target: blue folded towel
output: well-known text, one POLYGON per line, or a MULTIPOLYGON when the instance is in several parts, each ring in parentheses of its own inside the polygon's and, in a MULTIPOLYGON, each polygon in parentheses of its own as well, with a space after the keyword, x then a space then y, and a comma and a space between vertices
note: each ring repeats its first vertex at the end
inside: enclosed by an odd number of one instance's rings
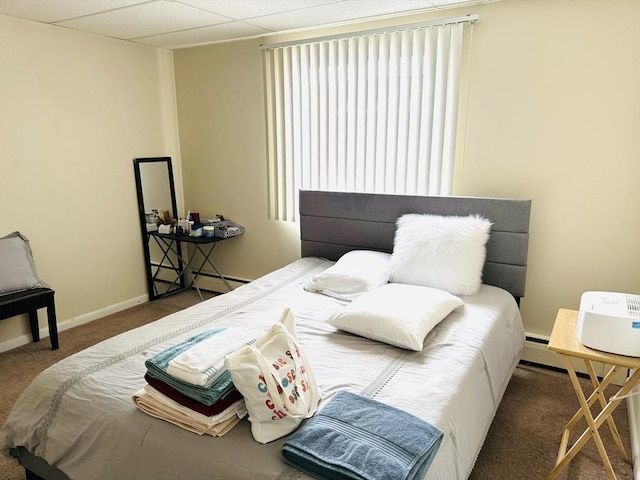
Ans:
POLYGON ((398 480, 415 480, 423 478, 440 446, 443 436, 442 431, 409 413, 350 392, 340 391, 310 420, 285 442, 282 449, 282 456, 286 463, 317 479, 398 480))
POLYGON ((162 381, 181 393, 205 405, 210 406, 214 404, 228 393, 234 388, 231 378, 230 372, 227 370, 221 373, 219 377, 208 387, 198 386, 179 380, 167 373, 168 364, 171 360, 197 343, 224 330, 224 328, 215 328, 194 336, 182 342, 172 346, 162 351, 150 358, 146 360, 145 365, 147 369, 147 373, 152 377, 162 381))

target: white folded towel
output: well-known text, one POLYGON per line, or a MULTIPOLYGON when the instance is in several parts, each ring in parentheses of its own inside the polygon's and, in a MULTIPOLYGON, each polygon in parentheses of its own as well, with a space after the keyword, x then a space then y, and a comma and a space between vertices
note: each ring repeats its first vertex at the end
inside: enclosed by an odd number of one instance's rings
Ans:
POLYGON ((261 333, 260 331, 239 327, 229 327, 199 342, 170 361, 167 368, 167 373, 175 378, 194 385, 209 387, 224 370, 224 356, 255 340, 261 333))
POLYGON ((303 288, 308 291, 319 293, 342 300, 351 301, 366 292, 388 283, 388 277, 387 269, 391 257, 389 253, 365 250, 353 250, 342 256, 335 264, 311 279, 303 288))
POLYGON ((177 403, 149 385, 147 385, 133 395, 133 402, 139 409, 153 417, 161 419, 200 435, 207 434, 214 436, 223 436, 247 414, 244 400, 239 400, 215 416, 207 416, 192 410, 177 403))

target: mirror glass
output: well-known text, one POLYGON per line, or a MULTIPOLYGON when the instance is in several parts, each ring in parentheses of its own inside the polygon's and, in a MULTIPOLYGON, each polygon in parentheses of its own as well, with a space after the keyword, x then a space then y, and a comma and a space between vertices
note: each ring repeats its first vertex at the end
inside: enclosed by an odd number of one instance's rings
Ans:
MULTIPOLYGON (((184 277, 176 274, 176 266, 178 272, 182 272, 182 265, 179 257, 172 252, 166 252, 159 246, 164 240, 159 240, 157 229, 167 215, 174 219, 177 219, 177 207, 171 157, 158 157, 156 158, 138 158, 134 160, 134 167, 138 204, 138 213, 140 222, 144 253, 149 296, 153 300, 165 295, 184 289, 184 277), (168 264, 171 268, 164 267, 168 264)), ((176 247, 179 256, 181 254, 179 241, 176 247)))
POLYGON ((161 215, 166 211, 172 212, 175 219, 175 214, 173 211, 171 192, 171 187, 168 174, 168 165, 164 162, 151 162, 139 164, 144 207, 145 215, 152 215, 155 211, 161 215))

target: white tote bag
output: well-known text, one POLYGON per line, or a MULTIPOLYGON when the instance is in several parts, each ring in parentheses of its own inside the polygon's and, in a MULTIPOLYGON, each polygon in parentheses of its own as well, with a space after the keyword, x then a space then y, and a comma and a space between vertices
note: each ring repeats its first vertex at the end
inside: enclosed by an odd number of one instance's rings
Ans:
POLYGON ((276 323, 252 345, 241 348, 225 357, 225 366, 230 372, 233 383, 244 398, 254 439, 259 442, 265 444, 288 434, 295 430, 304 418, 312 417, 317 410, 320 394, 310 366, 296 340, 295 319, 288 307, 276 323))

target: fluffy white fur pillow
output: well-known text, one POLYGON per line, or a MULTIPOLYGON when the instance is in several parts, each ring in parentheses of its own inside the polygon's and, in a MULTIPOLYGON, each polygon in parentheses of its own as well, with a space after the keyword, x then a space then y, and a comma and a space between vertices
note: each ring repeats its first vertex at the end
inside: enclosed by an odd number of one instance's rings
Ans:
POLYGON ((365 250, 354 250, 345 254, 332 266, 323 272, 317 275, 308 283, 304 286, 305 290, 319 293, 345 300, 351 300, 368 291, 376 288, 388 282, 387 269, 391 254, 382 252, 365 250))
POLYGON ((418 351, 423 349, 424 339, 433 328, 456 308, 464 304, 461 299, 441 290, 411 285, 387 284, 362 295, 329 317, 328 323, 342 330, 364 337, 407 349, 418 351))
POLYGON ((398 219, 393 252, 389 265, 389 280, 393 282, 417 285, 442 289, 454 295, 473 295, 480 289, 482 274, 486 253, 486 243, 489 238, 491 224, 488 220, 476 215, 463 217, 455 216, 443 216, 424 214, 405 214, 398 219))

